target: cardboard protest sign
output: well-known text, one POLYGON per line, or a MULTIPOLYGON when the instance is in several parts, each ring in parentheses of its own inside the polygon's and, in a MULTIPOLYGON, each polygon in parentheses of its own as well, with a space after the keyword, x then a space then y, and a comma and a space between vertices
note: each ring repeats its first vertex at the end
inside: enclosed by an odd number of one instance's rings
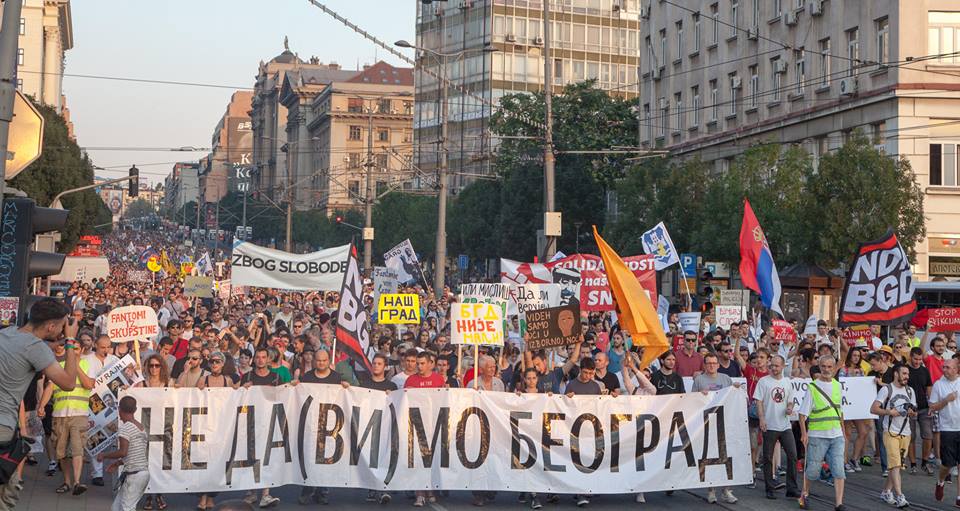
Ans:
POLYGON ((89 409, 88 418, 91 425, 85 436, 85 449, 92 457, 116 444, 118 421, 117 407, 120 392, 143 380, 142 374, 137 368, 134 360, 129 354, 102 371, 95 381, 95 385, 89 398, 89 409))
POLYGON ((842 338, 846 341, 848 345, 852 346, 856 345, 861 346, 866 346, 868 340, 872 339, 873 335, 868 325, 864 324, 850 326, 842 330, 842 338))
POLYGON ((414 283, 420 280, 422 275, 422 271, 418 257, 412 246, 411 241, 407 239, 394 247, 384 254, 385 266, 396 271, 400 282, 405 284, 414 283))
POLYGON ((720 289, 720 305, 727 305, 734 306, 749 307, 750 303, 750 290, 732 289, 720 289))
POLYGON ((788 321, 776 319, 772 321, 772 330, 774 339, 791 343, 796 342, 797 338, 797 333, 788 321))
POLYGON ((527 324, 527 331, 526 350, 536 350, 574 344, 579 341, 581 330, 579 326, 579 318, 580 314, 579 307, 575 305, 569 305, 558 307, 548 308, 530 311, 526 312, 527 324))
POLYGON ((217 291, 218 298, 225 301, 229 299, 231 295, 232 287, 232 282, 229 278, 224 280, 216 281, 215 283, 215 287, 217 291))
POLYGON ((502 306, 503 330, 505 333, 509 328, 507 324, 508 314, 508 305, 510 301, 510 293, 509 286, 505 284, 467 283, 461 285, 459 301, 462 303, 494 303, 502 306))
POLYGON ((682 312, 678 314, 679 330, 681 334, 688 331, 699 333, 701 329, 701 312, 682 312))
POLYGON ((187 276, 184 280, 184 296, 202 298, 213 298, 213 278, 208 276, 187 276))
POLYGON ((502 346, 504 342, 504 320, 503 311, 506 306, 505 300, 503 304, 493 303, 451 303, 451 344, 484 345, 495 345, 502 346))
POLYGON ((379 296, 386 293, 397 293, 399 289, 399 283, 400 279, 398 271, 394 269, 385 267, 374 267, 372 271, 374 298, 374 303, 379 303, 379 296))
POLYGON ((126 306, 114 309, 108 312, 106 333, 114 343, 122 343, 132 341, 147 341, 156 337, 160 331, 156 313, 150 306, 126 306))
POLYGON ((508 315, 513 316, 519 316, 522 318, 524 313, 530 310, 534 310, 558 306, 560 305, 560 300, 561 288, 559 284, 522 284, 520 285, 510 285, 510 291, 511 299, 508 303, 508 315))
POLYGON ((419 324, 421 321, 419 295, 415 294, 392 294, 380 294, 378 305, 378 322, 382 324, 419 324))
POLYGON ((714 309, 717 326, 725 330, 729 330, 730 326, 735 322, 738 322, 745 319, 744 313, 745 309, 740 306, 721 305, 714 308, 714 309))
POLYGON ((934 332, 941 332, 960 331, 960 308, 943 308, 930 310, 929 318, 931 323, 930 329, 934 332))
POLYGON ((906 321, 916 313, 917 305, 914 296, 914 284, 909 259, 891 229, 882 239, 860 244, 849 270, 841 299, 839 323, 840 327, 863 323, 886 325, 894 325, 906 321))

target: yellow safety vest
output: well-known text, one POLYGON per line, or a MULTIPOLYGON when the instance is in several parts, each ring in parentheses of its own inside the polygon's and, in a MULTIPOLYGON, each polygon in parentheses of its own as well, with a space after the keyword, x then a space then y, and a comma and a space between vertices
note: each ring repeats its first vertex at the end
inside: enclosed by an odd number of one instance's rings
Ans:
MULTIPOLYGON (((810 414, 808 417, 808 429, 813 431, 818 430, 831 430, 840 427, 842 414, 841 406, 842 400, 842 385, 836 380, 832 380, 832 384, 830 400, 835 404, 833 405, 824 397, 818 389, 811 388, 808 392, 811 392, 813 402, 810 414)), ((816 385, 816 380, 812 380, 808 385, 816 385)))
MULTIPOLYGON (((54 384, 54 390, 52 395, 53 409, 54 414, 60 415, 58 412, 66 411, 68 416, 81 415, 86 415, 89 411, 89 399, 91 391, 83 387, 78 376, 74 390, 70 391, 64 391, 54 384)), ((79 362, 79 370, 86 374, 89 366, 86 360, 82 359, 79 362)), ((65 362, 60 362, 61 367, 64 367, 65 362)))

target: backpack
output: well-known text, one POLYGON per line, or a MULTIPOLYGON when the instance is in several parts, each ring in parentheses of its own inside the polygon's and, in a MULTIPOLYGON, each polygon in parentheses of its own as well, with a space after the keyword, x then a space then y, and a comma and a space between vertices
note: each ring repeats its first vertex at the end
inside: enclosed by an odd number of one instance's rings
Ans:
MULTIPOLYGON (((885 384, 888 394, 882 405, 883 410, 887 408, 892 396, 892 383, 885 384)), ((889 429, 889 425, 891 424, 893 418, 888 416, 886 422, 886 427, 884 424, 884 420, 880 419, 880 430, 889 429)), ((915 400, 912 388, 907 385, 905 387, 908 399, 915 400)), ((901 426, 899 433, 902 433, 908 423, 907 419, 904 415, 904 421, 901 426)))

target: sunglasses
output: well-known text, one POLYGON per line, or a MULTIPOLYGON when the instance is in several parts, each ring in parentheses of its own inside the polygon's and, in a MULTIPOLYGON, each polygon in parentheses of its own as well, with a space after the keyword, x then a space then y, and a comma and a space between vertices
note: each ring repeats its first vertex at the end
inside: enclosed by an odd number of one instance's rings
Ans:
POLYGON ((149 364, 148 367, 151 368, 159 368, 161 367, 160 364, 159 364, 153 363, 155 364, 149 364))
POLYGON ((219 359, 211 359, 210 362, 212 364, 223 364, 223 360, 219 359))
POLYGON ((725 353, 732 353, 735 351, 732 349, 726 349, 722 351, 725 353))
POLYGON ((195 361, 199 361, 200 359, 200 357, 189 357, 189 359, 195 361))

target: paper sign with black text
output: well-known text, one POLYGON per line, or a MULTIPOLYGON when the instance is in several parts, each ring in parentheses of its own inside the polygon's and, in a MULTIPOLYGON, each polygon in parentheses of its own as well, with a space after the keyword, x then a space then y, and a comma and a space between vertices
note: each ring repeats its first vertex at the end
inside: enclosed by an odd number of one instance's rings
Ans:
POLYGON ((392 294, 380 294, 378 305, 378 322, 381 324, 417 324, 421 323, 420 312, 419 294, 392 294))
POLYGON ((495 303, 453 303, 450 307, 451 336, 450 343, 456 345, 462 344, 471 345, 495 345, 502 346, 504 342, 504 320, 503 311, 507 304, 495 303))
POLYGON ((575 344, 579 341, 581 332, 580 323, 580 307, 574 304, 565 306, 542 309, 526 312, 527 328, 526 349, 531 351, 575 344))
POLYGON ((213 278, 208 276, 186 276, 184 279, 184 295, 189 297, 206 298, 213 298, 213 278))
POLYGON ((717 326, 728 331, 733 322, 739 322, 745 319, 745 308, 737 305, 721 305, 716 307, 714 309, 717 326))
POLYGON ((156 312, 150 306, 126 306, 113 309, 107 313, 106 333, 114 343, 121 343, 138 340, 142 342, 156 338, 160 331, 156 312))

